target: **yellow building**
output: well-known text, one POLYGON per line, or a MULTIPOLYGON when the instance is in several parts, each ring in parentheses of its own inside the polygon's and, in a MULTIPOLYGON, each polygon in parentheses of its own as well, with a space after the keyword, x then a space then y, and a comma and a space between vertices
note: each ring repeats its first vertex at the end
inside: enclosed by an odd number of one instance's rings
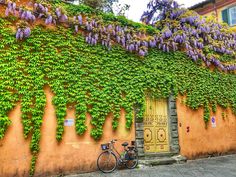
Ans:
POLYGON ((189 8, 190 10, 194 10, 195 11, 199 14, 207 17, 213 15, 215 16, 217 21, 220 22, 224 22, 228 24, 231 27, 235 29, 236 29, 236 0, 205 0, 189 8))

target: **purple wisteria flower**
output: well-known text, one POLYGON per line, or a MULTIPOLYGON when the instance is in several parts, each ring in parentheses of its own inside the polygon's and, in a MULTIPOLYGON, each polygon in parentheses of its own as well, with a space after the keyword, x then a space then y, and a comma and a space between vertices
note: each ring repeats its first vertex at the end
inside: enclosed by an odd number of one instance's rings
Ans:
POLYGON ((22 40, 25 39, 29 37, 31 33, 31 30, 28 23, 25 21, 20 21, 17 25, 16 39, 18 40, 22 40))

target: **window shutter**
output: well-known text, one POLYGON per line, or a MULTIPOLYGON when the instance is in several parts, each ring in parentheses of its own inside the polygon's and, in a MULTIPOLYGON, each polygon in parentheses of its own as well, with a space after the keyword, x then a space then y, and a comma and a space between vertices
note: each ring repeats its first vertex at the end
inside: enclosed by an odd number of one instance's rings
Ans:
POLYGON ((223 22, 227 23, 228 24, 229 24, 229 20, 228 9, 226 9, 222 11, 222 18, 223 22))

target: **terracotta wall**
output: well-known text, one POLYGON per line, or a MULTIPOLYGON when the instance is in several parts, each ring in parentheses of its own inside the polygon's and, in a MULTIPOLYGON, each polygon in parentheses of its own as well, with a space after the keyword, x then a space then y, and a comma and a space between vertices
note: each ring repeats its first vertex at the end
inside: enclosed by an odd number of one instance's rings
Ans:
POLYGON ((194 111, 182 104, 184 98, 180 96, 177 100, 178 127, 179 135, 179 142, 181 150, 181 154, 191 159, 201 156, 205 156, 207 155, 227 153, 231 151, 236 152, 236 116, 232 114, 230 109, 225 110, 218 108, 216 113, 211 113, 211 117, 215 117, 216 124, 212 124, 211 121, 207 124, 207 129, 203 119, 203 109, 201 109, 194 111), (222 116, 222 112, 225 112, 226 117, 224 119, 222 116))
MULTIPOLYGON (((54 107, 51 102, 53 95, 48 87, 45 91, 47 96, 47 104, 45 110, 45 114, 43 118, 43 123, 41 131, 42 135, 40 145, 40 151, 36 167, 36 176, 44 176, 52 174, 82 172, 86 172, 96 170, 96 161, 98 156, 101 152, 100 144, 105 143, 112 139, 118 139, 116 146, 118 150, 122 150, 121 143, 125 141, 130 141, 135 139, 135 131, 133 126, 129 132, 125 127, 125 111, 121 109, 121 115, 119 127, 115 132, 112 129, 112 120, 111 116, 107 117, 107 120, 104 126, 104 134, 101 140, 97 142, 90 137, 90 132, 91 126, 89 126, 87 132, 82 136, 77 136, 75 132, 75 127, 65 127, 65 132, 63 136, 63 140, 60 144, 56 140, 56 119, 54 107)), ((9 127, 3 140, 0 140, 0 177, 17 176, 28 176, 31 158, 31 154, 29 149, 30 143, 30 138, 25 140, 23 136, 23 128, 21 122, 20 102, 8 115, 12 122, 11 126, 9 127)), ((75 110, 67 109, 67 118, 75 118, 75 110)), ((18 5, 29 5, 27 0, 16 1, 18 5)), ((0 6, 0 17, 5 15, 5 7, 0 6)), ((91 118, 88 114, 87 125, 90 125, 91 118)))
MULTIPOLYGON (((56 120, 54 106, 51 104, 53 95, 48 87, 46 90, 47 102, 43 119, 42 134, 40 145, 41 150, 40 151, 36 167, 36 175, 46 176, 46 175, 63 173, 84 172, 96 170, 96 161, 100 152, 101 154, 100 144, 105 143, 114 138, 120 140, 116 143, 116 147, 120 150, 122 149, 121 144, 124 141, 130 141, 135 139, 135 134, 134 127, 132 127, 131 131, 127 131, 125 127, 125 113, 123 109, 121 112, 120 125, 115 133, 112 129, 112 118, 108 117, 104 127, 104 136, 98 143, 91 138, 89 133, 91 128, 90 125, 84 136, 77 136, 75 132, 75 127, 65 127, 65 131, 62 142, 58 143, 56 140, 56 120)), ((30 164, 31 156, 29 149, 30 140, 25 140, 23 136, 23 130, 21 120, 20 104, 18 104, 13 111, 9 112, 9 117, 12 121, 12 124, 7 131, 5 138, 0 141, 0 177, 15 176, 28 176, 30 164)), ((74 118, 75 111, 72 109, 68 109, 67 114, 67 118, 74 118)), ((87 124, 88 125, 91 118, 88 115, 87 124)))

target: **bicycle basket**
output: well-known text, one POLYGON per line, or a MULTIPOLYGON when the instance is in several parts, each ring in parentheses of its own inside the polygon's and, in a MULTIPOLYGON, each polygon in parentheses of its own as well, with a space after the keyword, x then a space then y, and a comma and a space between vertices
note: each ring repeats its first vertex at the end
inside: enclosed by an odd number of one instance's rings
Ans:
POLYGON ((109 149, 109 144, 102 144, 101 147, 102 150, 106 150, 109 149))

